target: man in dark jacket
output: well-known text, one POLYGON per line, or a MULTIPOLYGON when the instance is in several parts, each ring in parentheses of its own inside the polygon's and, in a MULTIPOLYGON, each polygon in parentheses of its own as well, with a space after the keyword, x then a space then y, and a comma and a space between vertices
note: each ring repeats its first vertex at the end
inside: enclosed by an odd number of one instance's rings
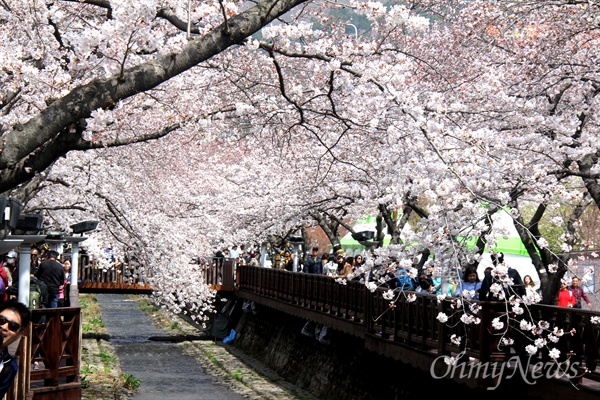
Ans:
POLYGON ((313 274, 322 274, 322 264, 321 259, 318 254, 319 254, 319 247, 312 247, 312 254, 307 257, 303 270, 303 272, 313 274))
MULTIPOLYGON (((479 300, 500 300, 489 291, 493 283, 498 283, 503 285, 503 288, 505 299, 510 299, 511 296, 516 295, 521 297, 525 295, 525 286, 520 274, 517 270, 509 266, 507 270, 507 276, 511 279, 513 284, 510 286, 505 285, 496 277, 491 272, 485 273, 479 293, 479 300)), ((492 261, 495 267, 504 263, 504 257, 503 253, 491 254, 492 261)))
POLYGON ((59 288, 65 281, 65 274, 63 265, 56 260, 60 254, 52 249, 47 254, 48 258, 41 262, 37 272, 35 275, 39 279, 46 284, 48 292, 48 308, 57 308, 58 304, 59 288))

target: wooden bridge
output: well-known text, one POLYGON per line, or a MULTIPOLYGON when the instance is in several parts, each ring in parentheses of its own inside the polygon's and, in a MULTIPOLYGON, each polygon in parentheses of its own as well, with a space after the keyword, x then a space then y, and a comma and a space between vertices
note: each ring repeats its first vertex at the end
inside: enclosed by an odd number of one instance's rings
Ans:
MULTIPOLYGON (((514 349, 498 347, 502 336, 491 326, 495 318, 505 321, 507 316, 517 319, 513 313, 507 313, 505 302, 472 302, 478 309, 479 324, 465 324, 460 319, 464 312, 458 311, 451 301, 438 302, 437 296, 410 292, 400 294, 393 307, 384 297, 385 289, 379 289, 371 292, 361 283, 352 281, 342 284, 327 276, 248 266, 234 266, 231 260, 218 260, 208 269, 206 278, 213 288, 234 292, 237 296, 300 318, 314 321, 350 335, 363 339, 365 348, 375 353, 401 361, 428 372, 435 371, 437 376, 443 376, 449 369, 441 360, 445 357, 456 357, 463 354, 459 364, 500 366, 503 362, 516 356, 528 366, 556 364, 545 348, 530 357, 524 350, 525 346, 532 343, 512 323, 505 336, 515 340, 514 349), (437 320, 438 313, 444 313, 450 317, 445 324, 437 320), (459 344, 451 339, 455 336, 463 339, 459 344)), ((597 368, 599 359, 600 325, 594 322, 600 313, 586 310, 544 305, 529 305, 527 320, 549 321, 550 329, 558 327, 565 333, 554 347, 561 351, 559 361, 565 361, 567 356, 578 374, 572 379, 566 379, 564 374, 550 382, 574 390, 572 383, 579 388, 578 397, 587 392, 595 399, 600 393, 600 372, 597 368)), ((498 383, 487 370, 466 377, 452 376, 454 380, 475 387, 493 387, 498 383)), ((543 385, 537 383, 535 390, 557 390, 543 385)))
MULTIPOLYGON (((492 320, 506 316, 505 304, 497 302, 473 302, 480 307, 478 315, 482 322, 476 325, 465 325, 450 302, 438 302, 436 296, 412 293, 414 300, 401 295, 391 308, 383 290, 368 291, 360 282, 351 281, 344 285, 327 276, 291 272, 267 268, 234 265, 232 260, 216 260, 204 270, 206 282, 216 289, 304 319, 309 319, 328 326, 335 330, 363 339, 365 348, 378 354, 395 359, 443 377, 448 366, 439 359, 443 356, 452 357, 464 352, 461 364, 504 362, 511 355, 498 349, 500 338, 492 328, 492 320), (443 325, 436 318, 441 311, 450 316, 450 320, 443 325), (453 340, 453 335, 465 338, 460 344, 453 340)), ((59 399, 64 400, 81 399, 80 365, 81 349, 81 313, 78 288, 75 284, 70 290, 70 307, 32 311, 34 321, 19 343, 16 353, 21 367, 6 399, 59 399), (39 370, 31 370, 31 364, 37 360, 43 367, 39 370)), ((594 323, 593 317, 600 317, 600 313, 545 305, 529 306, 530 317, 536 321, 545 320, 565 331, 556 347, 560 349, 562 360, 569 353, 578 376, 568 380, 564 377, 548 380, 532 387, 538 392, 557 390, 548 386, 548 382, 564 386, 575 383, 579 390, 569 387, 580 398, 597 398, 600 393, 600 374, 597 368, 599 358, 600 326, 594 323)), ((495 380, 488 375, 480 374, 464 376, 451 377, 472 387, 489 387, 495 385, 495 380)), ((528 365, 551 362, 546 351, 540 351, 531 358, 528 365)), ((100 291, 103 283, 96 280, 86 290, 100 291)), ((508 332, 519 344, 523 344, 513 330, 508 332)), ((124 282, 112 282, 109 273, 108 285, 124 282)))
POLYGON ((153 290, 143 278, 138 276, 126 264, 108 269, 103 269, 89 262, 89 258, 83 255, 78 270, 78 285, 72 284, 68 294, 69 306, 50 309, 32 309, 32 322, 17 345, 14 353, 19 363, 18 375, 6 396, 5 400, 79 400, 81 396, 81 384, 80 375, 82 324, 79 293, 115 293, 150 294, 153 290), (32 366, 35 361, 42 367, 33 371, 32 366))
POLYGON ((90 262, 88 256, 83 256, 78 271, 78 276, 80 280, 78 283, 80 293, 112 293, 135 294, 150 294, 152 289, 143 276, 139 276, 135 269, 124 263, 114 265, 110 268, 103 268, 96 264, 90 262))

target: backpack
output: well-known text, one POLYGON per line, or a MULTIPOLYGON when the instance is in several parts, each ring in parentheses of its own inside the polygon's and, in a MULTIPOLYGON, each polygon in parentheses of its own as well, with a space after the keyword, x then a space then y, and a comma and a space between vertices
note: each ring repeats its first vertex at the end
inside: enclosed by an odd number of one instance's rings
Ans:
POLYGON ((38 309, 43 308, 42 299, 42 291, 41 287, 37 284, 33 282, 30 283, 29 300, 29 308, 32 309, 38 309))
POLYGON ((401 268, 397 270, 398 275, 396 277, 396 288, 403 290, 413 290, 414 288, 414 281, 410 276, 407 270, 403 268, 401 268))

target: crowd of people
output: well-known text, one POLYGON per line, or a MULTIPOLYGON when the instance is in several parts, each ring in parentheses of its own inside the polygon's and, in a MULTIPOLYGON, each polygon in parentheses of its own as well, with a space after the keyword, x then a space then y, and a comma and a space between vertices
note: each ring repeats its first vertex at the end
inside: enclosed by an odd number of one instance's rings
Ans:
MULTIPOLYGON (((505 263, 503 252, 491 254, 493 267, 486 267, 481 280, 477 271, 478 263, 469 264, 454 274, 449 274, 443 279, 440 273, 435 274, 433 266, 426 266, 416 274, 412 274, 397 261, 392 259, 370 271, 371 279, 388 288, 408 290, 435 295, 445 294, 450 297, 466 297, 472 300, 503 300, 515 295, 536 297, 541 301, 541 290, 530 275, 521 276, 519 272, 505 263), (505 268, 494 268, 502 265, 505 268)), ((316 245, 307 256, 296 261, 296 271, 305 273, 325 275, 336 278, 365 279, 358 271, 366 260, 365 255, 346 256, 343 250, 336 248, 332 251, 321 252, 316 245)), ((584 289, 579 286, 579 278, 573 277, 570 285, 564 279, 558 298, 558 306, 580 308, 583 300, 590 308, 592 306, 584 289)), ((243 245, 224 249, 217 253, 217 257, 234 258, 238 264, 260 266, 260 253, 256 251, 247 251, 243 245)), ((287 247, 272 256, 271 268, 293 271, 296 255, 287 247)))
MULTIPOLYGON (((38 247, 34 245, 30 250, 30 281, 29 304, 24 304, 19 301, 19 255, 16 251, 12 250, 3 255, 0 272, 0 352, 2 359, 0 366, 0 398, 4 397, 17 374, 19 367, 16 358, 9 353, 9 346, 17 341, 23 334, 32 320, 31 309, 64 307, 69 306, 69 293, 71 261, 69 257, 61 257, 58 252, 47 247, 38 247)), ((36 362, 32 365, 32 369, 40 369, 40 364, 36 362)))
MULTIPOLYGON (((33 245, 30 250, 30 286, 29 309, 65 307, 70 305, 68 296, 70 284, 71 266, 72 266, 70 257, 62 255, 57 251, 44 246, 37 246, 33 245)), ((18 299, 19 255, 16 251, 10 251, 4 255, 4 261, 0 270, 0 300, 5 301, 12 299, 18 299)))
POLYGON ((584 289, 579 286, 579 278, 573 277, 571 280, 571 284, 572 285, 568 286, 568 281, 563 279, 561 282, 561 287, 558 294, 558 305, 563 307, 578 308, 582 308, 582 300, 585 301, 588 307, 591 307, 591 303, 584 289))
MULTIPOLYGON (((296 262, 296 271, 301 272, 327 275, 327 276, 344 278, 364 264, 365 260, 363 255, 347 256, 340 248, 332 253, 328 251, 321 253, 319 247, 314 246, 310 253, 303 259, 295 260, 296 256, 292 250, 288 248, 282 250, 271 255, 271 268, 294 271, 294 265, 296 262)), ((261 255, 260 251, 256 250, 247 251, 244 245, 238 246, 234 245, 229 248, 223 248, 215 253, 215 258, 225 258, 234 259, 238 265, 242 265, 263 266, 260 261, 261 255)))
MULTIPOLYGON (((30 250, 29 304, 25 305, 30 309, 35 309, 65 307, 69 307, 69 296, 71 261, 68 257, 63 257, 56 251, 44 246, 39 247, 34 245, 30 250)), ((15 251, 10 251, 4 257, 4 262, 0 271, 0 297, 3 302, 19 299, 19 254, 15 251)), ((43 320, 36 320, 33 322, 43 322, 43 320)), ((34 365, 34 370, 38 366, 34 365)))

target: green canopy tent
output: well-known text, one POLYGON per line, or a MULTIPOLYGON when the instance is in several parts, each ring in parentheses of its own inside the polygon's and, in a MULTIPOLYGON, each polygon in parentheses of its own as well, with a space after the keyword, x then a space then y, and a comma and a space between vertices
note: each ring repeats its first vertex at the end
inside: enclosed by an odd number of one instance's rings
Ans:
MULTIPOLYGON (((353 238, 351 232, 349 232, 340 240, 340 244, 342 248, 347 255, 354 255, 363 253, 366 249, 366 247, 353 238)), ((376 217, 368 216, 357 221, 357 222, 353 229, 356 232, 370 231, 376 233, 376 217)), ((387 234, 384 238, 384 246, 388 246, 391 241, 391 235, 387 234)))
MULTIPOLYGON (((528 253, 519 236, 512 222, 512 218, 504 211, 498 211, 503 215, 499 215, 498 223, 508 229, 509 233, 505 236, 497 235, 497 243, 495 247, 490 249, 486 246, 485 252, 490 253, 494 251, 519 255, 528 257, 528 253)), ((364 251, 365 247, 356 240, 352 238, 352 234, 349 232, 340 240, 340 244, 346 252, 364 251)), ((369 216, 359 220, 353 228, 354 232, 369 231, 376 232, 376 217, 369 216)), ((466 243, 469 248, 473 248, 477 240, 477 237, 471 237, 466 243)), ((387 234, 384 238, 384 246, 388 246, 391 241, 391 235, 387 234)), ((409 227, 404 229, 411 229, 409 227)))
MULTIPOLYGON (((478 268, 479 277, 483 279, 483 272, 486 267, 492 265, 490 255, 494 251, 504 253, 506 262, 512 267, 516 269, 520 272, 521 276, 530 275, 537 285, 539 285, 539 277, 532 263, 527 251, 520 238, 510 215, 504 211, 499 211, 495 222, 507 235, 498 235, 496 246, 492 248, 485 247, 483 258, 478 268)), ((352 234, 349 231, 340 241, 342 248, 347 255, 354 255, 364 253, 366 248, 356 240, 352 238, 352 234)), ((353 228, 355 232, 368 231, 376 232, 376 218, 371 215, 358 221, 353 228)), ((473 237, 467 240, 466 245, 470 248, 474 248, 477 238, 473 237)), ((389 246, 391 239, 391 235, 386 235, 384 239, 384 246, 389 246)))
MULTIPOLYGON (((484 251, 488 253, 494 252, 498 252, 514 254, 529 257, 528 253, 519 236, 498 236, 496 246, 490 249, 487 245, 484 251)), ((475 247, 477 239, 472 237, 467 243, 467 247, 471 248, 475 247)))

